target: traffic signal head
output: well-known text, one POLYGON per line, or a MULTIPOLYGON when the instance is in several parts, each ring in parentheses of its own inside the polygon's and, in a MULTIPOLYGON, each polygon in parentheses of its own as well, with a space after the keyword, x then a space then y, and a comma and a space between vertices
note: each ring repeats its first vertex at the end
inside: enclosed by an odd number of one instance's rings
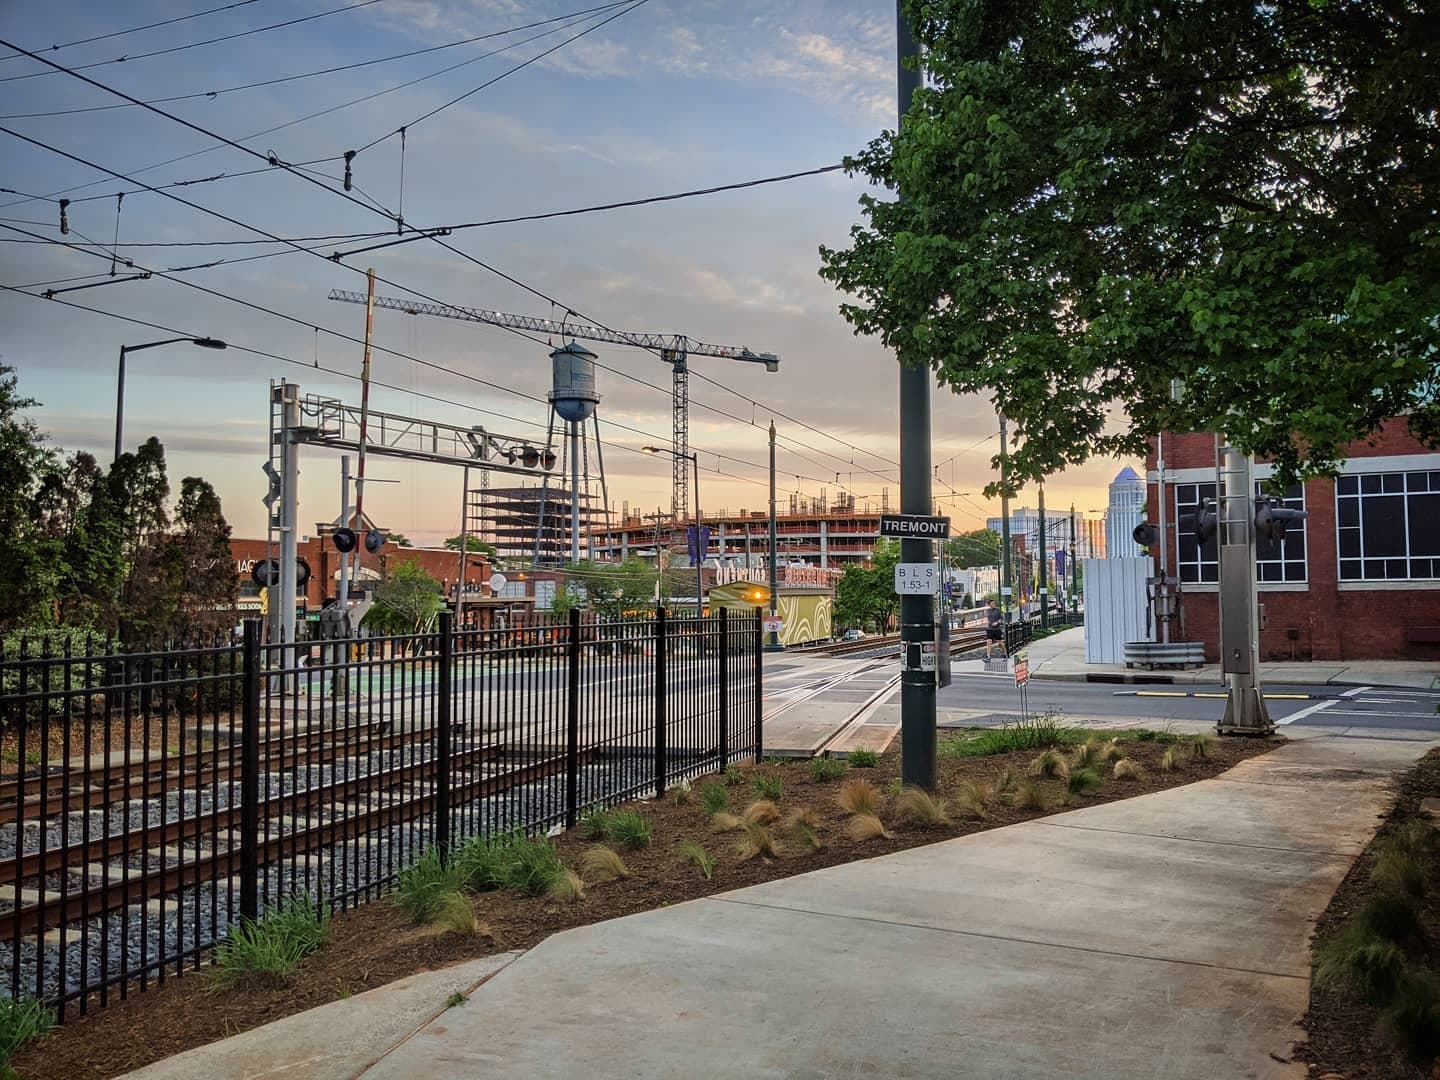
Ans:
POLYGON ((364 538, 364 546, 367 552, 374 554, 378 552, 384 545, 386 538, 384 534, 376 529, 371 529, 366 534, 364 538))
POLYGON ((353 529, 346 527, 341 527, 336 529, 332 535, 332 541, 338 552, 345 553, 353 552, 357 544, 357 536, 353 529))
POLYGON ((1135 527, 1132 533, 1132 537, 1137 544, 1146 548, 1153 546, 1159 539, 1158 530, 1152 525, 1147 522, 1142 522, 1135 527))
POLYGON ((1199 544, 1204 545, 1215 537, 1218 526, 1218 521, 1213 500, 1207 499, 1197 511, 1191 514, 1181 515, 1178 521, 1180 527, 1190 530, 1199 544))
POLYGON ((1277 498, 1262 495, 1256 499, 1256 510, 1254 521, 1257 539, 1277 543, 1283 542, 1290 527, 1299 525, 1309 514, 1305 511, 1282 506, 1277 498))

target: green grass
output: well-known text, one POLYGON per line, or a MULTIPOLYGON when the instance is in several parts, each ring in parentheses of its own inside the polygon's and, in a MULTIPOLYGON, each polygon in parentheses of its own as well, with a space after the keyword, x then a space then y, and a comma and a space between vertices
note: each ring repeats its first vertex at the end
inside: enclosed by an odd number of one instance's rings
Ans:
POLYGON ((1082 768, 1071 771, 1067 781, 1067 793, 1071 795, 1079 795, 1101 787, 1102 779, 1093 768, 1082 768))
POLYGON ((1440 980, 1430 973, 1406 969, 1398 980, 1389 1003, 1380 1016, 1380 1029, 1419 1061, 1428 1061, 1440 1056, 1440 980))
POLYGON ((539 896, 550 890, 556 880, 565 871, 554 845, 548 839, 522 837, 515 840, 510 847, 510 855, 505 877, 505 886, 528 896, 539 896))
POLYGON ((996 728, 970 729, 959 736, 944 740, 939 747, 939 756, 955 758, 988 756, 1019 751, 1037 750, 1074 743, 1083 736, 1080 730, 1063 723, 1060 714, 1052 713, 996 728))
POLYGON ((898 778, 894 778, 886 783, 885 793, 888 797, 893 798, 899 795, 903 790, 903 781, 898 778))
POLYGON ((466 884, 466 873, 452 861, 448 863, 442 862, 439 849, 432 847, 427 849, 417 862, 401 871, 398 877, 395 892, 396 905, 416 924, 431 922, 445 906, 447 896, 463 889, 466 884))
POLYGON ((779 801, 783 790, 783 783, 779 777, 763 773, 755 775, 753 782, 753 790, 758 798, 773 801, 779 801))
POLYGON ((1353 919, 1342 928, 1317 945, 1315 951, 1314 981, 1318 986, 1341 990, 1364 999, 1380 1001, 1388 999, 1397 985, 1404 967, 1403 953, 1395 943, 1353 919))
POLYGON ((712 878, 716 860, 707 852, 703 846, 694 841, 687 840, 682 842, 678 845, 681 856, 684 860, 699 869, 703 877, 708 881, 712 878))
POLYGON ((474 838, 466 843, 454 857, 468 887, 478 892, 509 888, 530 896, 537 896, 545 893, 563 869, 554 845, 545 838, 532 838, 516 833, 488 839, 474 838))
POLYGON ((54 1012, 38 1000, 29 998, 18 999, 0 998, 0 1069, 9 1074, 9 1063, 17 1052, 29 1041, 47 1033, 53 1028, 55 1021, 54 1012))
POLYGON ((642 849, 649 845, 653 832, 653 825, 640 811, 633 809, 617 810, 612 817, 607 835, 608 839, 631 851, 642 849))
POLYGON ((858 749, 850 752, 848 756, 848 764, 853 768, 872 768, 878 765, 881 756, 875 751, 868 749, 858 749))
POLYGON ((467 999, 463 993, 459 991, 455 991, 446 999, 445 1006, 447 1009, 457 1007, 466 1003, 467 999))
POLYGON ((808 766, 811 778, 817 782, 833 781, 843 776, 848 771, 849 766, 845 760, 834 758, 816 757, 811 759, 808 766))
POLYGON ((579 822, 579 828, 582 838, 589 841, 600 841, 606 838, 612 811, 604 808, 597 808, 589 811, 582 816, 579 822))
POLYGON ((243 920, 232 927, 225 940, 216 947, 213 980, 217 987, 228 988, 243 984, 276 985, 289 975, 304 957, 319 949, 324 943, 329 933, 329 913, 305 894, 282 902, 270 910, 258 921, 243 920))
POLYGON ((1034 759, 1028 770, 1031 775, 1043 778, 1054 778, 1063 779, 1068 776, 1069 768, 1061 754, 1056 749, 1046 749, 1034 759))
POLYGON ((723 775, 726 785, 732 787, 744 785, 744 772, 734 765, 730 765, 725 770, 723 775))
POLYGON ((710 783, 701 789, 701 801, 707 816, 712 817, 717 814, 728 810, 730 805, 729 793, 726 787, 719 783, 710 783))
POLYGON ((1185 742, 1191 757, 1195 760, 1202 761, 1209 760, 1212 755, 1215 744, 1215 737, 1205 733, 1198 733, 1188 737, 1185 742))

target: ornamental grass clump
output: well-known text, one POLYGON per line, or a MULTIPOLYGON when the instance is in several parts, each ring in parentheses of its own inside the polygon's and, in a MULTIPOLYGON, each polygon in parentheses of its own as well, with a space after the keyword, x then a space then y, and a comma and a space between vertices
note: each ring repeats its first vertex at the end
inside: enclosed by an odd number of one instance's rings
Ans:
POLYGON ((875 787, 869 780, 861 778, 853 778, 843 784, 838 794, 839 805, 849 814, 862 814, 874 816, 878 811, 881 798, 875 787))

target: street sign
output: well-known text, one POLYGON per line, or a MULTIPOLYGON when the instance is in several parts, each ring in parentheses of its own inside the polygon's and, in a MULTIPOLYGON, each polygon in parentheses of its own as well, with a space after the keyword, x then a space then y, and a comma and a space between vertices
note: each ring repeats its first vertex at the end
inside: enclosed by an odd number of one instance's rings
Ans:
POLYGON ((922 642, 920 646, 920 671, 936 671, 938 662, 938 645, 934 642, 922 642))
POLYGON ((938 591, 940 577, 938 568, 930 563, 900 563, 895 565, 894 580, 894 591, 899 595, 935 595, 938 591))
POLYGON ((880 536, 902 539, 945 539, 949 537, 950 521, 949 517, 914 515, 882 515, 880 521, 880 536))
POLYGON ((1028 667, 1028 651, 1022 650, 1017 653, 1014 658, 1014 672, 1015 684, 1018 688, 1023 686, 1029 681, 1030 675, 1028 667))
POLYGON ((782 632, 784 624, 782 619, 778 616, 766 616, 763 620, 763 628, 765 633, 770 634, 778 634, 782 632))

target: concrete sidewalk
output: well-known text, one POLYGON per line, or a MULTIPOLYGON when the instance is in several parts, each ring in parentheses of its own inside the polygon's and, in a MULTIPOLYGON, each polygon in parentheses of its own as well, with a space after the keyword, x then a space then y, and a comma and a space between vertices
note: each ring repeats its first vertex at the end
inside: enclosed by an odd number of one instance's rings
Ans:
POLYGON ((1220 778, 825 870, 555 935, 496 974, 459 1007, 430 1022, 361 1074, 368 1080, 477 1076, 526 1078, 821 1077, 1302 1077, 1306 1069, 1288 1060, 1308 998, 1308 938, 1315 918, 1373 832, 1393 775, 1433 745, 1408 733, 1368 731, 1311 737, 1242 764, 1220 778))
MULTIPOLYGON (((1128 668, 1123 664, 1090 664, 1085 659, 1084 627, 1075 627, 1032 642, 1025 647, 1029 657, 1032 678, 1074 681, 1117 681, 1139 678, 1146 682, 1167 681, 1177 685, 1222 685, 1224 678, 1218 665, 1180 670, 1128 668)), ((1260 665, 1259 679, 1262 685, 1313 685, 1403 687, 1415 689, 1440 689, 1440 662, 1410 661, 1309 661, 1305 662, 1267 662, 1260 665)))

